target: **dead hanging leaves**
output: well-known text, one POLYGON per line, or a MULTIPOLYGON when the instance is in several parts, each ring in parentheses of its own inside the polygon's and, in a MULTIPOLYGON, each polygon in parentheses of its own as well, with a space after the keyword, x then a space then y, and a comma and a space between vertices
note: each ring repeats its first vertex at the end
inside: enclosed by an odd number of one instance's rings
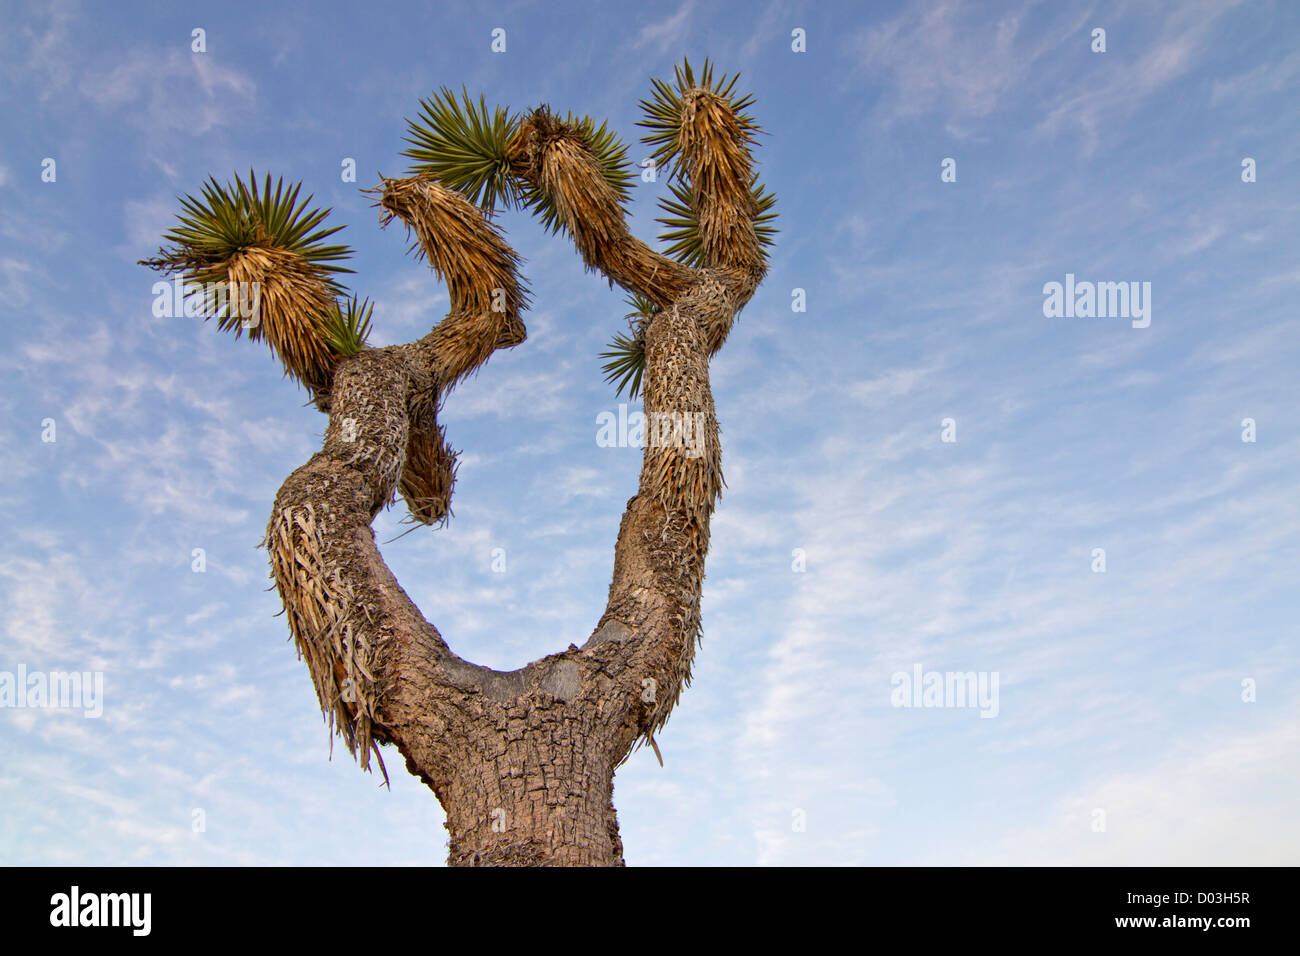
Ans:
POLYGON ((333 741, 334 733, 342 736, 351 754, 368 770, 371 751, 377 757, 384 779, 388 780, 374 735, 379 695, 374 674, 375 651, 355 617, 366 612, 357 603, 336 563, 327 555, 325 519, 311 504, 281 508, 274 513, 263 542, 269 553, 273 579, 281 596, 293 640, 300 659, 305 660, 333 741))

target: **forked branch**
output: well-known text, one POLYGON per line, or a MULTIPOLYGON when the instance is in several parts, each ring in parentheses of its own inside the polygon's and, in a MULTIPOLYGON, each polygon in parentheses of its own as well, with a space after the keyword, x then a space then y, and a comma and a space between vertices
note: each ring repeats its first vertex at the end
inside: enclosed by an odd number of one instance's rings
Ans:
POLYGON ((517 118, 444 92, 412 127, 414 167, 406 178, 385 178, 373 191, 385 225, 399 218, 412 238, 412 248, 447 284, 452 308, 426 336, 407 344, 374 349, 363 344, 370 308, 348 302, 334 276, 342 247, 321 245, 323 213, 305 213, 294 191, 210 186, 201 200, 187 198, 181 227, 166 236, 176 247, 145 263, 197 281, 221 277, 262 283, 263 335, 289 371, 306 384, 330 418, 323 449, 288 478, 277 495, 265 540, 295 646, 308 664, 325 717, 365 767, 380 743, 394 743, 412 769, 444 798, 463 781, 464 742, 551 720, 553 739, 580 748, 582 734, 600 734, 611 767, 666 721, 688 680, 701 625, 700 604, 710 518, 723 484, 718 428, 707 365, 766 272, 772 197, 763 195, 750 149, 757 129, 725 77, 716 82, 707 63, 698 83, 688 65, 678 71, 676 88, 656 81, 654 102, 644 102, 656 158, 674 173, 670 256, 654 251, 627 227, 625 147, 587 117, 561 119, 543 105, 517 118), (458 658, 399 586, 376 548, 371 522, 401 492, 415 521, 432 525, 448 518, 457 462, 436 416, 449 391, 499 349, 523 343, 528 297, 516 255, 486 215, 497 200, 529 207, 551 229, 569 233, 585 264, 639 297, 644 314, 627 362, 642 364, 648 431, 638 487, 621 520, 607 607, 587 641, 511 672, 496 672, 458 658))

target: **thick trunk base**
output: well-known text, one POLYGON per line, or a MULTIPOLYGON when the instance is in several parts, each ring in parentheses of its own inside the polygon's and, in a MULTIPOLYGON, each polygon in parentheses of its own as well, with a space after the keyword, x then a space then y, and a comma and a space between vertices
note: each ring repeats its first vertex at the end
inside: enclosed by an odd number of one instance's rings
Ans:
POLYGON ((600 759, 574 764, 572 747, 558 747, 552 737, 530 739, 530 735, 508 742, 505 750, 468 768, 463 768, 439 796, 446 811, 450 840, 448 864, 452 866, 623 866, 623 850, 612 800, 612 770, 600 759))

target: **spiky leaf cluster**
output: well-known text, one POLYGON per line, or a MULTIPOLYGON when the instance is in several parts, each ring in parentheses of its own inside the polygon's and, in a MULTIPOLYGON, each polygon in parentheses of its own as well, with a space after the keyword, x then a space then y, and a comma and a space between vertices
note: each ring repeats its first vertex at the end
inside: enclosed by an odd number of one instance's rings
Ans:
POLYGON ((355 295, 341 304, 336 301, 331 310, 322 317, 323 336, 333 351, 345 356, 352 356, 366 347, 366 340, 370 331, 373 305, 368 299, 359 301, 355 295))
MULTIPOLYGON (((544 226, 554 233, 562 227, 551 198, 536 188, 522 184, 510 169, 509 146, 522 121, 503 107, 489 107, 482 95, 476 104, 463 87, 460 97, 445 87, 431 99, 421 101, 421 112, 415 120, 409 120, 406 141, 412 145, 402 154, 414 161, 408 175, 425 177, 457 191, 488 213, 501 208, 527 209, 539 215, 544 226)), ((626 147, 604 121, 598 125, 590 116, 569 113, 562 120, 543 105, 527 115, 548 135, 575 137, 590 153, 621 204, 629 200, 635 175, 630 171, 626 147)))
POLYGON ((416 120, 409 120, 406 141, 412 145, 402 154, 416 162, 410 167, 410 175, 424 176, 456 190, 486 212, 494 211, 499 203, 506 208, 517 205, 520 198, 519 189, 511 175, 506 149, 518 120, 501 106, 489 109, 483 96, 475 103, 463 87, 459 101, 453 91, 445 87, 429 100, 421 100, 421 111, 416 120))
POLYGON ((332 210, 309 209, 312 195, 298 202, 301 182, 287 189, 281 177, 273 187, 268 173, 260 190, 255 174, 250 170, 248 184, 236 174, 233 183, 222 185, 211 176, 198 197, 187 195, 180 197, 182 212, 178 214, 179 225, 165 232, 162 241, 172 247, 160 249, 161 256, 142 263, 198 283, 225 281, 225 265, 236 255, 254 248, 276 249, 293 254, 337 288, 333 275, 353 271, 336 263, 351 256, 352 248, 341 244, 324 244, 324 240, 344 227, 318 228, 332 210))
POLYGON ((140 262, 148 267, 182 277, 188 286, 202 289, 209 317, 216 317, 220 328, 267 342, 290 374, 321 396, 327 389, 335 358, 323 330, 324 319, 344 291, 336 276, 352 271, 339 263, 351 254, 350 247, 325 241, 343 227, 321 227, 330 210, 311 208, 312 196, 300 200, 301 183, 287 186, 282 178, 273 183, 268 174, 261 183, 251 170, 246 183, 240 176, 224 186, 211 177, 198 196, 183 195, 177 226, 165 232, 158 257, 140 262), (241 303, 250 286, 260 287, 257 319, 250 322, 225 289, 238 290, 241 303))
POLYGON ((639 294, 628 294, 625 300, 633 310, 625 316, 629 323, 629 332, 616 334, 608 350, 599 356, 610 360, 602 366, 606 381, 616 385, 616 395, 621 395, 626 386, 630 398, 635 399, 639 393, 645 366, 645 333, 650 319, 658 309, 650 300, 639 294))
MULTIPOLYGON (((656 220, 669 228, 660 234, 660 239, 671 244, 664 253, 693 268, 706 266, 698 222, 692 210, 693 190, 689 183, 669 183, 674 198, 663 197, 659 199, 660 207, 668 216, 656 220)), ((777 198, 775 194, 767 192, 765 186, 759 184, 751 190, 758 213, 753 220, 761 251, 766 262, 768 248, 773 247, 778 229, 772 224, 779 215, 772 210, 777 198)))
POLYGON ((715 79, 712 66, 706 57, 698 82, 688 59, 675 68, 675 86, 657 78, 652 78, 653 96, 639 102, 647 118, 637 124, 651 131, 641 141, 656 148, 650 157, 657 167, 667 169, 669 179, 681 179, 687 171, 683 167, 679 139, 682 122, 682 96, 693 89, 709 90, 725 100, 743 132, 749 134, 761 132, 753 117, 743 111, 755 101, 752 95, 736 96, 735 90, 739 72, 729 79, 725 74, 715 79))
POLYGON ((233 183, 223 185, 211 176, 198 197, 188 194, 180 198, 179 225, 163 233, 164 247, 157 258, 142 260, 140 264, 184 278, 188 287, 198 286, 204 299, 205 314, 218 319, 219 329, 240 335, 246 326, 253 341, 261 338, 262 327, 246 323, 233 307, 233 297, 222 296, 233 258, 253 250, 272 250, 297 257, 304 273, 316 275, 332 292, 341 293, 343 289, 334 276, 354 271, 337 263, 353 254, 349 245, 326 244, 323 240, 343 229, 342 225, 318 230, 331 210, 310 209, 312 194, 298 203, 301 182, 287 189, 281 176, 272 187, 270 174, 266 175, 261 190, 252 169, 247 183, 236 174, 233 183))

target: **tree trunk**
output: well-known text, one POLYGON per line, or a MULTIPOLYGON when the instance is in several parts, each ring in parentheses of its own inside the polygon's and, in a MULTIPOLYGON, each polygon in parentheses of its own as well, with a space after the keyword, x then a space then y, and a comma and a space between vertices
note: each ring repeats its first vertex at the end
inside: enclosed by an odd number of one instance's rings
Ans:
POLYGON ((448 784, 437 792, 446 813, 450 842, 450 865, 508 865, 623 866, 622 849, 612 798, 614 765, 592 721, 565 713, 561 706, 505 717, 502 724, 484 726, 482 736, 467 741, 448 784))
POLYGON ((742 134, 721 96, 696 89, 683 96, 683 122, 691 124, 683 151, 695 181, 712 185, 694 195, 706 267, 686 268, 629 236, 620 204, 580 137, 541 109, 524 122, 511 145, 512 170, 543 193, 555 196, 559 215, 587 264, 657 304, 645 327, 644 407, 648 425, 639 485, 620 523, 607 608, 586 643, 504 673, 459 658, 406 595, 377 552, 370 523, 400 488, 415 519, 430 523, 445 516, 455 467, 435 418, 441 396, 497 349, 522 342, 524 290, 513 278, 515 256, 464 198, 425 179, 386 180, 381 200, 389 218, 402 217, 451 291, 452 311, 419 342, 357 352, 338 361, 328 392, 329 423, 323 449, 287 479, 278 494, 266 536, 273 572, 299 653, 305 657, 326 716, 365 768, 382 743, 396 746, 411 772, 432 788, 446 810, 451 865, 623 865, 623 851, 612 801, 614 770, 640 741, 653 741, 687 683, 701 624, 700 603, 711 514, 723 483, 718 430, 707 364, 766 271, 754 227, 753 171, 742 134))

